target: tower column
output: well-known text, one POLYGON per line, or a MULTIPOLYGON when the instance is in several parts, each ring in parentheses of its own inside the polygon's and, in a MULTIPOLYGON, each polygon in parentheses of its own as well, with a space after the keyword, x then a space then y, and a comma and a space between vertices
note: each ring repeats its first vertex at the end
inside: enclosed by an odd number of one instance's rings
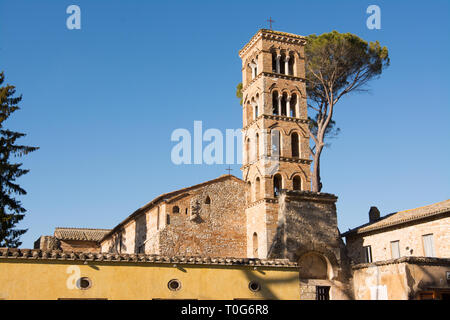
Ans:
POLYGON ((279 73, 280 73, 280 65, 281 55, 279 54, 277 54, 276 59, 276 72, 279 73))
POLYGON ((281 109, 282 111, 281 105, 282 95, 280 95, 282 94, 278 95, 278 114, 280 117, 281 113, 281 109))
POLYGON ((289 62, 290 56, 288 55, 286 55, 285 60, 285 74, 288 75, 289 75, 289 62))

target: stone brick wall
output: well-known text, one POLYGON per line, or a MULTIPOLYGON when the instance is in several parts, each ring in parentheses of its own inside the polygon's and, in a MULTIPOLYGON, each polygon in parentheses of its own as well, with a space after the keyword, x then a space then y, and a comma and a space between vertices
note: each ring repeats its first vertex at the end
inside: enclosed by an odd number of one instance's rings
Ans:
POLYGON ((312 286, 322 285, 331 287, 330 296, 334 299, 350 299, 352 295, 352 289, 350 285, 351 271, 344 244, 340 238, 337 226, 337 219, 335 203, 337 199, 334 195, 304 191, 293 191, 283 190, 279 198, 278 224, 269 253, 269 258, 285 258, 299 263, 299 277, 303 280, 301 290, 304 299, 311 298, 315 291, 312 286), (314 275, 322 263, 324 267, 324 274, 317 279, 314 275), (308 256, 313 258, 304 263, 303 260, 308 256))
POLYGON ((422 236, 428 234, 433 234, 434 248, 437 257, 446 258, 450 258, 450 218, 447 213, 447 216, 435 218, 431 220, 424 220, 399 226, 394 226, 391 228, 375 231, 366 234, 351 236, 347 237, 347 248, 350 258, 356 263, 364 263, 364 246, 371 246, 372 256, 372 262, 392 259, 391 245, 391 241, 399 241, 400 252, 400 256, 425 256, 422 236))
POLYGON ((116 234, 102 242, 102 252, 118 252, 121 247, 121 253, 136 253, 143 250, 148 254, 157 254, 170 256, 183 255, 187 256, 196 255, 222 257, 245 257, 247 252, 246 226, 244 209, 245 205, 245 190, 243 181, 233 176, 226 176, 211 183, 206 183, 196 188, 169 195, 148 209, 127 222, 116 234), (210 204, 206 203, 208 197, 210 204))
POLYGON ((66 251, 83 252, 100 252, 101 248, 98 242, 94 241, 90 241, 70 240, 59 240, 59 246, 60 250, 66 251))
POLYGON ((244 210, 245 199, 243 182, 236 179, 228 179, 223 181, 207 185, 181 198, 167 204, 168 212, 173 212, 172 208, 177 205, 180 209, 180 213, 169 213, 170 223, 160 232, 159 241, 160 254, 169 256, 178 255, 196 255, 226 257, 245 257, 247 252, 246 228, 244 210), (209 196, 210 204, 205 203, 209 196))

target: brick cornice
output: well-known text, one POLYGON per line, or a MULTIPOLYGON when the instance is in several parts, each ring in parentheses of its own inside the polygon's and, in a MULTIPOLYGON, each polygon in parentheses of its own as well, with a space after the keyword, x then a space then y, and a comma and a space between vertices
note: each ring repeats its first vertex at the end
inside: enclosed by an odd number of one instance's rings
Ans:
POLYGON ((290 33, 283 32, 266 29, 260 29, 250 40, 239 52, 239 56, 242 57, 246 52, 250 50, 257 41, 261 38, 267 40, 288 43, 293 44, 306 45, 306 37, 290 33))
POLYGON ((268 120, 266 119, 274 120, 290 122, 293 122, 303 124, 308 124, 309 120, 308 119, 304 119, 279 115, 275 115, 261 114, 261 115, 240 130, 243 132, 247 130, 255 123, 262 118, 263 119, 268 120))
POLYGON ((242 91, 243 95, 247 89, 255 82, 260 78, 263 77, 269 77, 279 79, 291 80, 294 81, 305 82, 305 78, 297 77, 292 75, 288 75, 276 73, 266 72, 262 71, 244 87, 243 87, 242 91))
POLYGON ((246 205, 245 209, 247 209, 259 205, 257 204, 266 203, 278 203, 278 199, 276 198, 263 198, 246 205))
POLYGON ((240 169, 243 170, 253 165, 259 161, 263 159, 269 160, 272 161, 277 161, 294 163, 305 164, 309 164, 313 161, 309 159, 298 158, 288 157, 278 157, 264 156, 260 156, 255 160, 242 166, 240 169))

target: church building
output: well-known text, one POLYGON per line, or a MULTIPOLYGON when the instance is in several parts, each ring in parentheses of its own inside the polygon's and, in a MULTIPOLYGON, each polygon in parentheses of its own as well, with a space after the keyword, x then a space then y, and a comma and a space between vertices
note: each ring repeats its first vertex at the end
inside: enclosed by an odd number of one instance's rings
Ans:
MULTIPOLYGON (((242 63, 243 123, 242 127, 243 147, 242 179, 229 174, 192 186, 160 195, 131 214, 112 229, 57 228, 53 236, 43 236, 36 241, 34 249, 0 249, 0 267, 7 262, 11 264, 18 263, 22 272, 31 272, 32 264, 27 267, 27 261, 35 261, 34 269, 41 263, 55 271, 63 273, 52 291, 42 293, 44 298, 173 299, 189 298, 200 299, 234 299, 238 298, 265 299, 354 299, 356 291, 359 298, 370 298, 371 288, 355 289, 353 277, 356 264, 370 263, 359 259, 362 253, 355 230, 345 234, 351 241, 351 247, 346 246, 338 229, 335 194, 310 192, 311 178, 306 87, 305 80, 305 37, 261 28, 239 52, 242 63), (78 290, 64 289, 67 264, 77 265, 81 269, 80 279, 84 278, 84 289, 81 280, 76 283, 78 290), (153 279, 148 288, 135 287, 139 279, 153 279), (125 284, 107 283, 112 277, 119 277, 125 284), (97 266, 99 271, 91 270, 83 264, 97 266), (119 289, 127 284, 129 296, 119 289), (223 286, 220 293, 213 291, 219 284, 223 286), (20 258, 20 263, 10 257, 20 258)), ((0 298, 20 297, 20 293, 7 290, 0 285, 0 298)), ((449 266, 447 245, 443 260, 434 262, 445 267, 449 266)), ((358 281, 374 275, 358 272, 358 281)), ((29 290, 30 297, 38 295, 29 290)), ((8 272, 15 272, 11 265, 8 272)))

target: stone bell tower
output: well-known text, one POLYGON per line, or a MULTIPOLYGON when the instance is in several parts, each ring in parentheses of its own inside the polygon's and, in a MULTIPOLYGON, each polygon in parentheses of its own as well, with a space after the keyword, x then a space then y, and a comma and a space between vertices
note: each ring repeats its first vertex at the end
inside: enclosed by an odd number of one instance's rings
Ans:
POLYGON ((238 54, 242 60, 243 88, 243 164, 242 168, 244 180, 247 184, 246 194, 247 198, 246 212, 247 226, 247 257, 267 258, 275 236, 277 225, 279 206, 280 189, 310 191, 310 162, 305 77, 304 46, 306 41, 304 36, 264 29, 260 29, 238 54))

